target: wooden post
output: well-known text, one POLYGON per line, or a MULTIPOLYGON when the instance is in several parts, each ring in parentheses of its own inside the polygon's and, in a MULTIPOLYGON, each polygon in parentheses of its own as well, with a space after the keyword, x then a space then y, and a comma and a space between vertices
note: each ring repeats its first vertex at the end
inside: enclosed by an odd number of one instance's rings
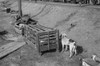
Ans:
POLYGON ((39 37, 39 33, 36 34, 36 39, 37 43, 36 44, 37 50, 39 53, 39 55, 42 55, 40 48, 40 44, 39 37))
POLYGON ((18 0, 18 4, 19 12, 19 16, 22 17, 22 1, 20 0, 18 0))
POLYGON ((56 30, 56 40, 57 48, 56 49, 58 53, 59 51, 59 30, 56 30))

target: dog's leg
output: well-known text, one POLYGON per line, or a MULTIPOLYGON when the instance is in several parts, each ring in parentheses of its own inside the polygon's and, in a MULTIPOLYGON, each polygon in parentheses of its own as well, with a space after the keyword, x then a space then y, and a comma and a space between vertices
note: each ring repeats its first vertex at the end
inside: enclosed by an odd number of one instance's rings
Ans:
POLYGON ((62 45, 62 53, 64 50, 64 45, 62 45))
POLYGON ((70 49, 70 53, 69 57, 71 58, 73 53, 71 47, 70 49))

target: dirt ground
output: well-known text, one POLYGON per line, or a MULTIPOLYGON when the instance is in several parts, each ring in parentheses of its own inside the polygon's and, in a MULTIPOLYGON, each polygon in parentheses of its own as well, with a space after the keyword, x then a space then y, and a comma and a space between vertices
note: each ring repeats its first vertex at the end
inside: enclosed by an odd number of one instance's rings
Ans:
MULTIPOLYGON (((83 50, 84 50, 83 53, 80 54, 70 59, 68 56, 69 56, 69 52, 59 52, 61 53, 56 52, 46 53, 42 56, 40 56, 36 50, 35 51, 34 46, 27 45, 27 44, 19 49, 13 52, 0 60, 0 66, 81 66, 81 60, 80 62, 79 57, 85 58, 87 57, 91 57, 92 54, 96 54, 100 57, 100 22, 100 7, 96 6, 98 7, 85 6, 81 7, 77 6, 60 5, 52 5, 41 3, 37 3, 23 2, 23 7, 22 5, 23 13, 24 14, 30 14, 31 17, 36 20, 42 25, 53 28, 59 29, 60 33, 61 33, 65 32, 68 36, 68 38, 74 39, 77 43, 77 45, 82 46, 83 50)), ((18 34, 16 35, 16 32, 13 27, 10 23, 12 20, 10 16, 12 15, 6 13, 0 12, 0 31, 7 30, 7 31, 15 36, 20 35, 18 34)), ((1 38, 2 36, 0 35, 0 46, 1 46, 11 41, 5 41, 5 40, 1 38)), ((18 10, 18 6, 16 2, 14 2, 11 6, 13 10, 18 10)))

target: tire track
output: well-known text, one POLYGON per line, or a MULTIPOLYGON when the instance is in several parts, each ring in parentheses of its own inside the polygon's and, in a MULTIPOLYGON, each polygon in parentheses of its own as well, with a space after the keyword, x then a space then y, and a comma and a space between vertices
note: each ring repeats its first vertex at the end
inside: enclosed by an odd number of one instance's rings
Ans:
POLYGON ((78 12, 79 11, 76 11, 74 12, 70 14, 69 14, 67 18, 61 21, 57 22, 58 23, 54 26, 57 27, 63 25, 67 22, 70 21, 71 18, 75 16, 78 12))
POLYGON ((50 13, 51 10, 53 9, 51 5, 49 5, 49 6, 45 8, 42 14, 40 14, 40 17, 42 17, 50 13))
POLYGON ((47 3, 42 9, 40 12, 35 15, 34 15, 30 18, 33 18, 37 16, 42 13, 47 6, 47 3))

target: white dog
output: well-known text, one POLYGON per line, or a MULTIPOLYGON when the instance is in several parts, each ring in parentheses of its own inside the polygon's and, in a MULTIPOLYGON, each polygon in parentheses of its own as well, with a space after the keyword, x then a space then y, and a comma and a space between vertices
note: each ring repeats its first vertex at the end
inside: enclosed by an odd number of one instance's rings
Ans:
POLYGON ((100 64, 100 58, 98 57, 96 56, 98 55, 92 55, 92 59, 96 62, 99 62, 100 64))
POLYGON ((75 52, 75 56, 77 53, 76 46, 77 48, 76 43, 74 40, 74 42, 70 42, 69 45, 69 49, 70 53, 69 57, 71 58, 75 52))
POLYGON ((90 65, 86 63, 84 59, 82 59, 82 66, 90 66, 90 65))
POLYGON ((75 56, 77 53, 76 46, 77 48, 76 43, 74 40, 70 39, 68 39, 66 34, 64 32, 61 37, 62 47, 62 51, 68 50, 68 46, 69 47, 70 55, 69 57, 72 57, 75 52, 75 56), (63 47, 66 46, 66 48, 63 47))
POLYGON ((62 51, 64 51, 68 49, 69 41, 71 39, 68 39, 66 34, 64 32, 61 36, 62 49, 62 51), (66 48, 63 47, 66 46, 66 48))

